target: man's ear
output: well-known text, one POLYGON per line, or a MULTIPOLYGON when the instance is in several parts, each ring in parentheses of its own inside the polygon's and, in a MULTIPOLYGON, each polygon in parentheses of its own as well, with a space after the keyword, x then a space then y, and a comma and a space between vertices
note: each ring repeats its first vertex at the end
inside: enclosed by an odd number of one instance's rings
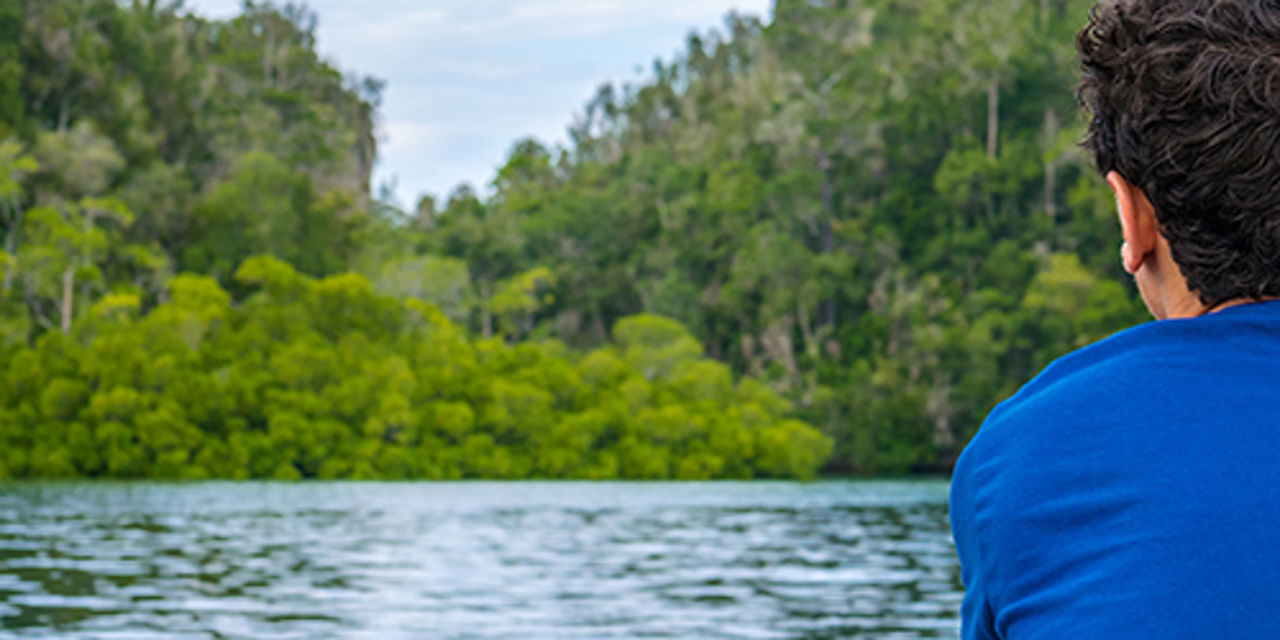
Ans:
POLYGON ((1125 270, 1135 275, 1141 268, 1146 260, 1156 249, 1159 235, 1158 224, 1153 206, 1144 192, 1117 172, 1113 171, 1106 175, 1106 181, 1116 197, 1118 212, 1125 244, 1121 251, 1125 270))

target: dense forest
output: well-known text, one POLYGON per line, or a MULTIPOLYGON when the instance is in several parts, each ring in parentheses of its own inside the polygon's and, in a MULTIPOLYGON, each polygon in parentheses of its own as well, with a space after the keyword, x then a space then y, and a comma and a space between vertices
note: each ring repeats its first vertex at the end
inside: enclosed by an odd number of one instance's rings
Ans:
POLYGON ((777 0, 771 22, 731 14, 720 31, 692 35, 677 59, 656 61, 643 84, 602 87, 572 122, 566 148, 519 140, 492 182, 400 210, 370 193, 380 81, 343 75, 315 53, 316 15, 299 6, 249 2, 233 21, 209 21, 157 0, 0 0, 0 355, 0 477, 319 478, 805 478, 818 473, 897 473, 946 469, 991 408, 1054 357, 1144 318, 1114 259, 1119 242, 1108 194, 1074 145, 1083 129, 1072 92, 1075 70, 1072 36, 1092 3, 1086 0, 777 0))

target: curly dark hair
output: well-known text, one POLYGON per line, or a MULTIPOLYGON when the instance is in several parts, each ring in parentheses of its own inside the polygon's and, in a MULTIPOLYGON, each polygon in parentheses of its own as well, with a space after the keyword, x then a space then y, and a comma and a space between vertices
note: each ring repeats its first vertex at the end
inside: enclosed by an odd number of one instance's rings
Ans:
POLYGON ((1155 208, 1158 223, 1190 288, 1209 306, 1240 298, 1257 299, 1280 296, 1280 0, 1114 0, 1098 3, 1076 41, 1084 70, 1078 98, 1093 117, 1084 146, 1093 153, 1100 172, 1115 171, 1145 192, 1155 208))

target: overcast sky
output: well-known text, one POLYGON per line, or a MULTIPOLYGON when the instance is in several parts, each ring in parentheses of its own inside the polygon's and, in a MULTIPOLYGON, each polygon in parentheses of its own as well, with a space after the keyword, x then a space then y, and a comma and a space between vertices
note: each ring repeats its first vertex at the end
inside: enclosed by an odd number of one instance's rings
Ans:
MULTIPOLYGON (((680 49, 691 29, 720 28, 729 11, 768 18, 771 0, 311 0, 307 3, 319 16, 318 45, 322 55, 343 71, 378 77, 387 81, 380 121, 380 161, 374 185, 397 181, 396 198, 411 207, 424 192, 442 198, 463 181, 483 190, 515 140, 530 135, 550 144, 565 142, 567 126, 602 82, 636 80, 657 56, 668 60, 680 49)), ((210 18, 236 15, 242 0, 186 0, 186 7, 210 18)))

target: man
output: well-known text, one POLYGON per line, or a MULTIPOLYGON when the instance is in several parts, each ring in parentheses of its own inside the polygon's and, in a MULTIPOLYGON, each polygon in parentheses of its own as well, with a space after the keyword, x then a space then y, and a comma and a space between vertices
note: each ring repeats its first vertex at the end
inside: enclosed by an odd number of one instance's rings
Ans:
POLYGON ((1078 40, 1084 71, 1080 97, 1093 118, 1085 144, 1115 195, 1125 242, 1120 255, 1156 320, 1060 359, 993 411, 957 465, 952 488, 952 526, 967 591, 963 606, 963 637, 1011 639, 1280 638, 1280 302, 1269 301, 1280 296, 1280 0, 1115 0, 1098 4, 1078 40))

